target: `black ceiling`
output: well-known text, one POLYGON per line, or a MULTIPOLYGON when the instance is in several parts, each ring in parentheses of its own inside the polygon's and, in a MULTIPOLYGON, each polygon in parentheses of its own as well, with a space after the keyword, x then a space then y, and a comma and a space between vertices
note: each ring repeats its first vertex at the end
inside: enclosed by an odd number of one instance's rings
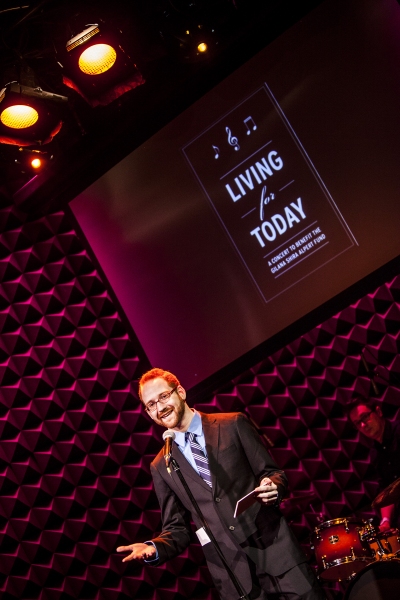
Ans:
POLYGON ((25 168, 19 147, 0 144, 0 189, 4 202, 12 200, 25 210, 48 210, 68 201, 233 71, 323 1, 321 0, 100 0, 89 1, 41 0, 21 2, 3 0, 0 7, 1 53, 1 87, 9 82, 11 75, 22 61, 34 71, 36 82, 43 90, 69 97, 63 115, 63 127, 53 141, 39 148, 53 158, 48 167, 35 177, 25 168), (56 49, 82 30, 86 24, 103 22, 122 30, 130 53, 146 82, 105 106, 91 107, 74 91, 64 85, 56 49), (217 43, 212 57, 189 61, 181 52, 174 33, 179 29, 200 23, 213 28, 217 43))

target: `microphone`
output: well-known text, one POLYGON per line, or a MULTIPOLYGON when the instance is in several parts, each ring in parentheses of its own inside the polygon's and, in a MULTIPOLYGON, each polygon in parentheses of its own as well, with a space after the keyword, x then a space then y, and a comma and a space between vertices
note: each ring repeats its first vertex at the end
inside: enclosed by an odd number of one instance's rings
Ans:
POLYGON ((171 473, 170 465, 172 446, 172 442, 175 438, 175 433, 173 430, 169 429, 164 432, 162 436, 164 441, 165 441, 164 452, 164 456, 167 469, 168 473, 172 474, 171 473))
POLYGON ((374 372, 370 370, 368 366, 363 353, 365 349, 363 349, 361 353, 361 359, 367 374, 370 379, 373 390, 376 396, 379 396, 379 391, 376 383, 374 379, 374 372))

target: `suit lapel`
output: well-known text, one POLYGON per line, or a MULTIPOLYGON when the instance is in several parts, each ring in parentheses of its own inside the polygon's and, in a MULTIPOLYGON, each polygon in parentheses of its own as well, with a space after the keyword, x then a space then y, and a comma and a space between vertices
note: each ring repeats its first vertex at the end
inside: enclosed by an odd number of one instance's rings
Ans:
POLYGON ((211 415, 200 413, 201 414, 203 430, 206 443, 206 448, 212 480, 212 489, 216 490, 217 475, 218 467, 219 436, 219 426, 215 418, 211 415))

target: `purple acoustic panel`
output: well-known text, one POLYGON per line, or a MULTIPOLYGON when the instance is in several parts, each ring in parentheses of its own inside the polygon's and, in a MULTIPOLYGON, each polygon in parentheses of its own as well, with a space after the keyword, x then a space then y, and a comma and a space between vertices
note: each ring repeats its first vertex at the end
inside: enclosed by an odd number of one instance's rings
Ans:
MULTIPOLYGON (((282 509, 312 561, 313 557, 310 537, 318 523, 338 518, 349 517, 366 520, 376 516, 370 505, 378 490, 375 471, 370 462, 370 444, 349 424, 342 407, 356 395, 375 396, 369 378, 361 359, 362 351, 379 387, 382 410, 389 419, 399 418, 400 394, 400 359, 399 355, 400 319, 400 276, 370 294, 247 371, 237 376, 221 393, 217 389, 212 399, 212 411, 240 410, 248 414, 266 437, 266 441, 279 466, 285 470, 290 481, 290 496, 306 496, 305 500, 297 503, 283 502, 282 509)), ((342 597, 340 585, 327 585, 327 591, 335 597, 342 597)))
MULTIPOLYGON (((217 598, 198 544, 194 544, 180 557, 161 568, 122 563, 115 550, 118 545, 149 539, 160 527, 160 516, 149 473, 149 463, 161 445, 161 433, 144 414, 136 393, 136 380, 146 368, 140 349, 113 301, 113 296, 68 217, 62 212, 38 218, 28 217, 9 207, 0 210, 0 533, 1 538, 0 591, 4 600, 24 599, 61 600, 93 598, 97 600, 217 598)), ((371 385, 359 356, 363 347, 369 366, 377 372, 383 408, 390 419, 398 413, 400 361, 398 347, 400 320, 400 277, 396 278, 245 372, 239 374, 196 406, 205 412, 242 410, 252 418, 271 447, 271 453, 288 475, 291 495, 313 495, 308 501, 297 506, 283 503, 283 510, 312 560, 309 537, 319 519, 326 520, 344 516, 372 517, 370 503, 378 491, 368 448, 344 417, 342 407, 356 393, 369 394, 371 385)), ((341 594, 334 585, 330 593, 341 594)))
POLYGON ((125 326, 100 275, 66 215, 60 212, 39 218, 28 217, 8 206, 0 211, 0 526, 2 557, 0 571, 0 588, 3 600, 15 598, 63 599, 76 598, 121 599, 125 598, 192 597, 210 592, 209 577, 204 570, 202 556, 195 547, 170 568, 148 569, 134 565, 123 565, 115 550, 118 545, 149 538, 160 525, 159 509, 152 488, 148 465, 160 446, 160 436, 144 413, 137 397, 135 381, 145 369, 142 352, 125 326))

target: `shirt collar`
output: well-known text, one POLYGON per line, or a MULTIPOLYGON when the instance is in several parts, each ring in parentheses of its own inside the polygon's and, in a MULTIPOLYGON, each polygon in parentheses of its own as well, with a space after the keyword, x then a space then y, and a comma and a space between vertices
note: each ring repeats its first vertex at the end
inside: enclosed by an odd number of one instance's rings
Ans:
MULTIPOLYGON (((201 436, 203 432, 201 417, 199 413, 193 408, 194 415, 191 421, 187 431, 193 433, 197 436, 201 436)), ((182 448, 184 448, 186 444, 185 432, 175 432, 175 443, 182 448)))

